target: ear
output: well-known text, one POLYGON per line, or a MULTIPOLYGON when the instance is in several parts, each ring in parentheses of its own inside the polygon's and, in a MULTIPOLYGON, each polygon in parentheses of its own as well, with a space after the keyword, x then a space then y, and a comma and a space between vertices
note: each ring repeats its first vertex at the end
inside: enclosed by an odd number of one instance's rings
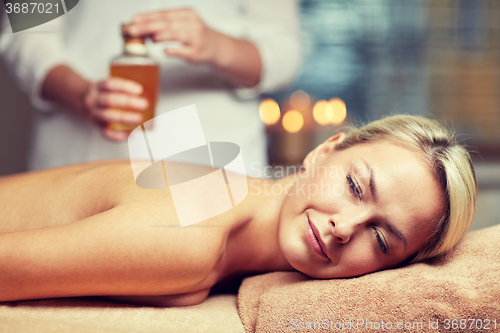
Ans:
POLYGON ((337 145, 344 141, 345 137, 345 133, 341 132, 329 138, 309 153, 303 161, 303 166, 307 169, 311 165, 315 163, 325 157, 329 153, 334 150, 337 145))

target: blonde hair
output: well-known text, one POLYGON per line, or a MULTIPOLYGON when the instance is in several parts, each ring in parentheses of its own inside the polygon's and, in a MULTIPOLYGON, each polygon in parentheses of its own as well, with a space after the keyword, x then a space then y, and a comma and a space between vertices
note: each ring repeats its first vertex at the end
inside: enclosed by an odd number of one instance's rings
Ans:
POLYGON ((420 152, 429 165, 445 196, 445 207, 444 212, 437 224, 435 230, 418 253, 410 261, 415 262, 431 258, 447 252, 455 246, 465 233, 472 221, 476 205, 477 187, 474 169, 469 152, 463 146, 458 143, 451 132, 435 120, 417 116, 403 115, 397 115, 384 118, 359 128, 352 127, 347 131, 344 141, 336 146, 336 150, 342 150, 357 144, 366 143, 382 140, 386 140, 420 152))

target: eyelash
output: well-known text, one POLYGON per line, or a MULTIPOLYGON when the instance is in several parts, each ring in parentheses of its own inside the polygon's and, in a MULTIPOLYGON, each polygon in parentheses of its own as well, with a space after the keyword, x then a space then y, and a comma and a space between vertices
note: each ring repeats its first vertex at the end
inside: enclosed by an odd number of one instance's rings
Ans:
POLYGON ((379 244, 383 253, 386 254, 387 254, 387 247, 384 243, 384 242, 381 237, 378 230, 375 228, 373 228, 377 241, 379 244))
MULTIPOLYGON (((356 195, 359 200, 363 199, 362 198, 361 192, 356 185, 349 174, 345 177, 347 178, 347 182, 348 184, 356 195)), ((384 254, 387 254, 387 247, 381 237, 378 230, 375 228, 373 228, 375 235, 377 241, 381 249, 384 254)))
POLYGON ((350 175, 347 175, 346 178, 347 178, 347 182, 348 184, 356 195, 359 200, 361 200, 361 192, 352 179, 350 175))

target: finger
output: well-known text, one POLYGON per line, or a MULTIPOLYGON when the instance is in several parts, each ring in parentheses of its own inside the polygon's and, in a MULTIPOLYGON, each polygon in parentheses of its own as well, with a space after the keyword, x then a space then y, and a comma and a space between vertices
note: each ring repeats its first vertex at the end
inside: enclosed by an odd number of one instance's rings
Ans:
POLYGON ((184 32, 165 31, 161 31, 152 35, 152 41, 155 42, 163 42, 174 41, 179 42, 183 44, 188 44, 192 43, 193 39, 193 37, 189 35, 184 32))
POLYGON ((131 94, 135 94, 137 95, 143 93, 143 86, 138 83, 134 81, 126 79, 116 77, 112 77, 102 81, 100 81, 97 85, 98 90, 122 92, 131 94))
POLYGON ((132 23, 127 26, 127 32, 132 36, 146 36, 158 33, 164 30, 172 30, 176 25, 183 24, 193 24, 199 21, 199 18, 196 12, 190 8, 185 8, 181 9, 171 10, 140 14, 133 19, 132 23))
POLYGON ((135 23, 142 23, 150 21, 161 20, 168 19, 170 15, 169 14, 174 10, 162 10, 164 11, 160 11, 145 13, 139 14, 134 17, 133 17, 132 21, 133 25, 135 23))
POLYGON ((186 47, 171 49, 165 49, 165 54, 168 56, 180 58, 190 62, 194 62, 197 60, 195 56, 196 54, 194 48, 188 46, 184 46, 186 47))
POLYGON ((183 22, 172 22, 169 28, 165 30, 161 30, 151 35, 153 42, 172 41, 179 41, 183 43, 193 43, 196 37, 196 31, 192 24, 183 22))
POLYGON ((129 132, 113 130, 111 129, 107 129, 107 128, 103 130, 103 133, 105 137, 113 141, 119 142, 124 141, 128 138, 129 132))
POLYGON ((192 14, 196 15, 196 13, 193 9, 189 8, 181 8, 177 9, 173 9, 153 12, 147 13, 138 14, 132 19, 132 23, 138 23, 157 20, 168 20, 185 19, 192 14))
POLYGON ((175 41, 176 40, 172 31, 168 30, 164 30, 156 33, 152 35, 151 36, 152 41, 156 43, 157 42, 171 41, 175 41))
POLYGON ((148 106, 148 102, 145 98, 132 96, 124 94, 118 93, 102 93, 97 97, 97 102, 99 106, 111 108, 119 108, 139 110, 145 110, 148 106))
POLYGON ((99 123, 109 123, 134 124, 138 124, 142 123, 143 119, 142 115, 138 113, 132 112, 123 111, 114 109, 100 109, 94 113, 94 116, 99 123))
POLYGON ((147 21, 135 23, 130 24, 127 28, 127 32, 133 37, 137 37, 148 36, 161 31, 169 29, 170 25, 170 21, 163 19, 161 20, 157 20, 147 21))

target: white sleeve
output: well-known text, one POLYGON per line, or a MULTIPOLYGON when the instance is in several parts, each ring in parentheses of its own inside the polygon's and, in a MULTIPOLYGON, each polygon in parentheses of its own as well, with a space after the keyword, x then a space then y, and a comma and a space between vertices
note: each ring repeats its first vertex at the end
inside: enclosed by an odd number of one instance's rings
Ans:
POLYGON ((262 65, 262 69, 260 81, 255 87, 249 88, 241 88, 235 89, 235 93, 240 97, 245 98, 252 98, 263 92, 270 93, 285 88, 293 83, 298 73, 301 57, 301 47, 299 23, 298 5, 296 0, 247 0, 245 5, 247 24, 247 38, 257 46, 261 57, 262 65))
POLYGON ((61 41, 62 16, 42 25, 21 32, 13 33, 5 12, 2 20, 2 24, 0 38, 0 54, 5 62, 8 69, 11 74, 17 82, 21 90, 29 95, 32 105, 39 110, 46 111, 53 109, 54 105, 41 97, 41 90, 43 82, 48 72, 57 65, 66 62, 61 41))

